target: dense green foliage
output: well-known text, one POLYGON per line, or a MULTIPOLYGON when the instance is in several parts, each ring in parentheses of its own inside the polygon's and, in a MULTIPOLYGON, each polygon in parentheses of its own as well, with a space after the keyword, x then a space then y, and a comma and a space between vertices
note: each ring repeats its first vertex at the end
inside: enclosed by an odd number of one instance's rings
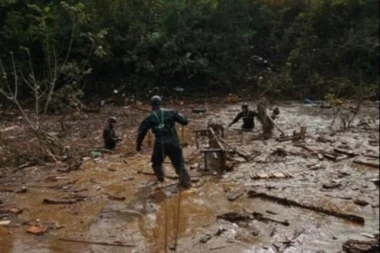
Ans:
POLYGON ((30 53, 35 75, 41 83, 56 81, 55 91, 67 85, 83 88, 87 97, 104 97, 110 95, 115 88, 129 95, 145 96, 149 91, 156 90, 165 95, 175 95, 175 86, 184 88, 184 96, 199 93, 211 95, 223 95, 230 92, 261 93, 297 98, 306 96, 314 99, 323 97, 329 91, 341 96, 378 92, 379 78, 379 21, 379 0, 106 0, 59 1, 53 0, 0 0, 0 58, 8 74, 13 69, 9 51, 13 51, 18 71, 28 78, 31 71, 26 51, 30 53), (58 63, 60 74, 58 79, 51 78, 58 63))

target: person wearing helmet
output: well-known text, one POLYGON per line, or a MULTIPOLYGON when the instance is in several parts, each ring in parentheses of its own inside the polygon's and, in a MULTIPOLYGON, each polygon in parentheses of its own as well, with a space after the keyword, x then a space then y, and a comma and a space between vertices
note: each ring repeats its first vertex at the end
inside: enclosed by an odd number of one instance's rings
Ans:
POLYGON ((248 104, 246 103, 245 102, 242 106, 242 110, 234 119, 229 125, 229 127, 230 127, 241 119, 243 119, 243 123, 241 127, 244 130, 250 130, 254 129, 255 125, 254 118, 258 116, 258 113, 254 111, 249 110, 248 104))
POLYGON ((164 180, 164 174, 162 165, 167 155, 171 161, 176 173, 179 177, 180 183, 183 188, 191 188, 191 182, 189 174, 186 168, 185 168, 183 155, 177 132, 175 127, 175 123, 178 123, 185 127, 188 123, 188 119, 176 111, 161 108, 161 97, 157 96, 153 96, 150 101, 152 108, 152 112, 140 123, 138 130, 136 151, 140 153, 141 149, 142 143, 149 129, 151 129, 155 137, 155 141, 151 160, 153 169, 158 181, 163 182, 164 180))
POLYGON ((107 121, 107 125, 104 129, 103 133, 104 145, 105 149, 107 149, 111 150, 115 149, 116 145, 121 139, 116 135, 115 130, 114 131, 117 121, 118 120, 114 117, 110 117, 107 121))

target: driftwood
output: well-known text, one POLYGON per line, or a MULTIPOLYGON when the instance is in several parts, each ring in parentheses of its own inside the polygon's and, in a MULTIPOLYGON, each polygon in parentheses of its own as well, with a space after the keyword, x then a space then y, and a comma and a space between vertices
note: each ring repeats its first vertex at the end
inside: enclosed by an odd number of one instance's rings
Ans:
POLYGON ((302 203, 297 202, 297 201, 279 197, 267 194, 268 193, 258 192, 253 190, 249 190, 248 195, 249 197, 253 198, 257 197, 273 201, 283 205, 287 205, 294 206, 322 213, 344 219, 349 220, 353 222, 363 224, 365 223, 365 219, 362 217, 353 214, 349 214, 336 211, 327 209, 321 207, 313 206, 308 204, 302 203))
POLYGON ((80 243, 93 244, 106 246, 110 246, 127 247, 135 247, 135 245, 122 243, 123 242, 116 242, 118 241, 112 242, 103 242, 95 241, 83 240, 77 239, 63 238, 59 238, 60 241, 73 242, 80 243))

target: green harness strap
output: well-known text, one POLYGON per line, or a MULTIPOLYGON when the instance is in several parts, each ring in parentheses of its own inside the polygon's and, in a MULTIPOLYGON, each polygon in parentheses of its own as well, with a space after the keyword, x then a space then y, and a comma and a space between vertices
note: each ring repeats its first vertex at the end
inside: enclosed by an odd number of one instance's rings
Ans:
POLYGON ((160 119, 155 111, 153 111, 153 115, 155 116, 159 123, 160 124, 156 127, 159 129, 161 129, 165 127, 164 120, 164 110, 161 109, 160 112, 161 110, 161 121, 160 119))

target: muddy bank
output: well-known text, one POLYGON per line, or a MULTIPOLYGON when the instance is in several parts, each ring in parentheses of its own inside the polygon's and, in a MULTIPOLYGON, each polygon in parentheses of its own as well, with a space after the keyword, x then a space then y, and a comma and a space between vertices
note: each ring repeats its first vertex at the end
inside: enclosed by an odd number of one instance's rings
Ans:
MULTIPOLYGON (((278 104, 281 112, 276 123, 289 135, 302 126, 308 127, 304 144, 308 150, 290 141, 279 142, 275 138, 267 140, 251 140, 259 134, 259 123, 253 133, 239 134, 239 125, 226 131, 226 142, 253 158, 248 162, 234 156, 236 162, 233 171, 220 175, 205 173, 201 153, 196 149, 193 130, 205 127, 205 119, 211 112, 219 113, 227 125, 239 109, 239 105, 222 106, 210 105, 206 114, 193 114, 190 108, 180 108, 192 119, 192 124, 184 130, 182 141, 189 144, 184 150, 187 166, 196 180, 194 188, 179 194, 174 173, 169 162, 165 163, 168 178, 164 185, 157 186, 150 167, 150 150, 148 140, 143 155, 133 154, 136 124, 144 115, 137 111, 130 112, 134 121, 127 119, 118 129, 125 140, 114 154, 103 154, 98 158, 88 156, 79 169, 68 173, 61 172, 64 165, 32 166, 18 170, 11 168, 1 168, 0 187, 0 214, 2 221, 9 220, 10 224, 0 226, 0 252, 165 252, 164 247, 173 248, 178 237, 177 252, 318 252, 339 252, 346 241, 350 239, 362 240, 379 233, 379 196, 378 183, 379 169, 354 162, 358 159, 371 159, 378 163, 379 119, 371 120, 378 112, 378 108, 368 103, 358 117, 352 129, 348 131, 331 131, 329 127, 333 116, 331 111, 296 103, 278 104), (248 192, 253 190, 307 205, 363 217, 364 223, 360 224, 327 214, 290 205, 285 205, 263 198, 250 198, 248 192), (353 151, 356 155, 336 156, 335 160, 319 154, 335 154, 333 149, 353 151), (246 219, 230 220, 216 217, 231 212, 245 214, 246 219), (26 231, 35 224, 47 230, 41 235, 34 235, 26 231), (69 200, 70 203, 46 204, 45 200, 69 200), (292 177, 274 178, 275 173, 290 173, 292 177), (59 239, 76 239, 84 242, 67 242, 59 239), (238 193, 232 202, 226 197, 238 193), (19 208, 20 213, 9 212, 13 208, 19 208), (113 245, 100 245, 93 242, 104 242, 113 245)), ((70 122, 75 130, 68 138, 70 145, 87 147, 101 145, 101 127, 107 114, 115 111, 112 107, 105 114, 82 119, 80 123, 70 122)), ((9 129, 2 134, 8 138, 20 134, 16 128, 9 130, 13 123, 9 121, 1 129, 9 129)), ((118 112, 119 117, 123 123, 123 112, 118 112)))

